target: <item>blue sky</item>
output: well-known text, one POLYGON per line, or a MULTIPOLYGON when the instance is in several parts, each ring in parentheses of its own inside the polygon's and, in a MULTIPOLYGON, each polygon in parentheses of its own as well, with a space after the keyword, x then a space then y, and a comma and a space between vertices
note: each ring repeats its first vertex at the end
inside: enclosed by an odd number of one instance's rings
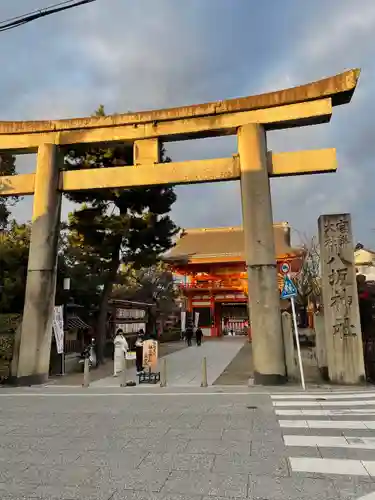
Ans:
MULTIPOLYGON (((273 132, 268 135, 268 148, 278 151, 328 147, 337 147, 340 170, 334 174, 272 180, 274 221, 289 221, 296 233, 315 234, 318 216, 323 213, 348 212, 352 214, 356 239, 375 248, 375 221, 372 216, 374 212, 375 106, 372 91, 375 73, 375 0, 98 0, 92 4, 46 18, 1 34, 0 119, 5 120, 56 118, 90 115, 101 102, 105 105, 107 113, 132 111, 204 102, 254 94, 301 84, 357 67, 363 69, 360 82, 351 104, 335 109, 331 123, 307 128, 273 132)), ((173 218, 181 227, 209 227, 241 224, 241 214, 238 182, 179 187, 178 198, 173 210, 173 218)), ((169 145, 169 154, 176 160, 229 156, 236 151, 236 138, 220 138, 169 145)), ((54 0, 0 0, 0 20, 50 5, 54 0)), ((30 219, 32 198, 19 202, 13 213, 20 220, 30 219)), ((36 163, 33 155, 18 158, 17 166, 20 172, 32 171, 36 163)), ((64 214, 70 206, 64 202, 64 214)))

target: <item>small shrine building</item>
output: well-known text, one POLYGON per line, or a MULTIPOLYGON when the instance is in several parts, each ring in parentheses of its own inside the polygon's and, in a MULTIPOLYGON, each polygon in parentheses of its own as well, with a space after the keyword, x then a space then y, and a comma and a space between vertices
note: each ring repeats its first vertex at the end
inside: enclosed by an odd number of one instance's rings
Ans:
MULTIPOLYGON (((246 268, 244 256, 244 239, 242 227, 224 227, 220 228, 204 228, 184 230, 176 244, 165 256, 164 260, 171 265, 175 279, 183 294, 186 309, 194 318, 195 312, 199 312, 199 324, 203 331, 204 335, 214 337, 232 333, 236 335, 241 334, 247 334, 249 325, 248 298, 248 286, 246 268)), ((274 224, 274 235, 276 258, 278 266, 279 280, 279 288, 281 289, 283 280, 280 270, 280 266, 284 261, 290 264, 292 277, 300 269, 301 263, 302 250, 291 246, 291 229, 287 222, 274 224)), ((289 301, 281 301, 281 307, 285 310, 289 305, 289 301)))

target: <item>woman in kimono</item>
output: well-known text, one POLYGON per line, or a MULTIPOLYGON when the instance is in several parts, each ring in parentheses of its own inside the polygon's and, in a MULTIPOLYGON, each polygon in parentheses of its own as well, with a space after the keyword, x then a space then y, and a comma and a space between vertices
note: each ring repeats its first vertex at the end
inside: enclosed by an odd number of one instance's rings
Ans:
POLYGON ((126 352, 128 351, 129 347, 123 332, 120 328, 116 333, 114 341, 114 377, 124 370, 126 352))

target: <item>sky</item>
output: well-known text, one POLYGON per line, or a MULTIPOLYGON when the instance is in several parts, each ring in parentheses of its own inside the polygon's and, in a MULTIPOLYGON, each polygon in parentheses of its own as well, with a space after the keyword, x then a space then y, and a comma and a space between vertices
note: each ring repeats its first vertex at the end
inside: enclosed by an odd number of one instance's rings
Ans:
MULTIPOLYGON (((56 119, 90 115, 102 103, 108 114, 178 106, 250 95, 300 85, 358 67, 362 70, 358 87, 350 104, 335 108, 330 124, 268 133, 268 147, 274 152, 337 147, 338 173, 271 180, 274 221, 289 221, 296 238, 313 236, 317 231, 317 220, 320 214, 347 212, 352 214, 355 240, 375 249, 375 175, 373 166, 375 154, 375 102, 371 93, 375 79, 375 0, 97 0, 93 3, 42 19, 1 34, 0 120, 56 119)), ((181 228, 241 225, 241 211, 239 182, 178 187, 172 217, 181 228)), ((237 149, 235 136, 168 144, 168 152, 174 161, 231 156, 237 149)), ((0 21, 48 6, 59 0, 0 0, 0 21)), ((19 221, 31 219, 32 196, 19 201, 12 213, 19 221)), ((17 169, 21 174, 35 169, 35 156, 17 156, 17 169)), ((72 207, 65 199, 63 207, 64 217, 72 207)))

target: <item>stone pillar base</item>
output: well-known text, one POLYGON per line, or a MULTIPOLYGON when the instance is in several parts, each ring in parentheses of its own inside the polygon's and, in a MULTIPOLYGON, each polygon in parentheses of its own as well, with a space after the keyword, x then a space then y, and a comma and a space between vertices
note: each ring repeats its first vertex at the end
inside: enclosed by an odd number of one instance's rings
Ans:
POLYGON ((256 385, 271 386, 281 385, 286 384, 287 380, 287 377, 279 374, 262 374, 255 371, 254 374, 254 384, 256 385))
POLYGON ((12 376, 7 380, 7 384, 14 386, 25 386, 42 385, 47 383, 49 379, 49 378, 48 374, 31 374, 33 375, 17 377, 16 376, 12 376))
POLYGON ((323 366, 319 368, 320 373, 322 378, 325 382, 327 382, 329 381, 329 377, 328 366, 323 366))

